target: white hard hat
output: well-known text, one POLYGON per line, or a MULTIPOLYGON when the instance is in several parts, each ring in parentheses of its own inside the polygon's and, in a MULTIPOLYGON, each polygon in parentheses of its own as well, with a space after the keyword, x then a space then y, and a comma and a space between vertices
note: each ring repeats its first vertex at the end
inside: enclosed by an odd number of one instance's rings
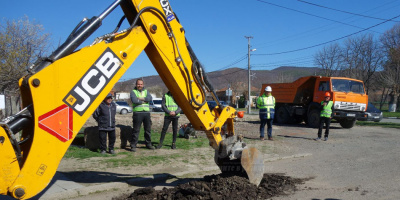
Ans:
POLYGON ((269 86, 268 85, 265 89, 266 92, 272 92, 272 88, 269 86))

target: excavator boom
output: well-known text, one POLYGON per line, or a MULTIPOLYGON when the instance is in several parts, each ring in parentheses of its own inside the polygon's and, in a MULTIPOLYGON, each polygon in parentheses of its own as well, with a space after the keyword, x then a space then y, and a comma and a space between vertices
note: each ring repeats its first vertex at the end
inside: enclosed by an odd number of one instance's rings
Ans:
POLYGON ((185 32, 167 0, 117 0, 97 17, 82 21, 72 32, 66 41, 48 57, 40 60, 29 68, 29 74, 20 79, 19 83, 23 106, 23 110, 0 123, 0 169, 0 194, 9 195, 15 198, 24 199, 33 197, 46 187, 54 175, 61 160, 71 143, 81 128, 97 107, 142 51, 145 51, 161 78, 195 129, 205 131, 211 147, 215 149, 215 160, 223 172, 239 173, 245 171, 251 182, 258 185, 262 179, 263 165, 261 157, 256 149, 247 147, 242 138, 234 133, 234 122, 237 112, 234 108, 218 106, 210 111, 206 102, 206 93, 210 92, 218 103, 216 95, 201 65, 185 37, 185 32), (101 24, 102 20, 118 6, 122 9, 131 27, 120 31, 117 29, 110 33, 97 38, 92 45, 77 49, 101 24), (236 162, 241 170, 233 169, 229 166, 236 162), (15 138, 17 133, 21 133, 19 139, 15 138))

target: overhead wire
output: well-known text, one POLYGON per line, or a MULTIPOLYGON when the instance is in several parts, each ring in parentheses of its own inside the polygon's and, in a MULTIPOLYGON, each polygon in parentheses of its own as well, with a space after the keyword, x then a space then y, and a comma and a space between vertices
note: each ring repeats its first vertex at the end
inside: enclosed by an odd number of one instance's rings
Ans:
MULTIPOLYGON (((384 22, 380 23, 377 24, 367 28, 364 28, 361 30, 345 36, 337 38, 336 39, 325 42, 307 47, 302 48, 289 51, 280 52, 276 53, 262 54, 251 54, 255 56, 275 55, 294 52, 308 49, 316 47, 340 40, 347 37, 363 32, 380 25, 387 22, 392 21, 397 21, 392 19, 394 19, 400 17, 400 16, 397 16, 390 19, 375 18, 380 20, 384 20, 384 22)), ((359 28, 361 27, 359 27, 348 24, 335 20, 333 20, 308 13, 289 8, 275 4, 260 0, 257 0, 257 1, 286 9, 292 10, 293 11, 298 12, 316 17, 335 22, 342 24, 348 25, 359 28)), ((223 71, 221 70, 227 69, 239 63, 248 57, 246 55, 231 63, 217 70, 216 70, 212 72, 223 71)), ((305 61, 300 63, 298 62, 285 61, 286 65, 293 64, 304 64, 311 63, 311 61, 307 62, 305 61)), ((251 65, 255 68, 264 67, 268 65, 271 65, 271 63, 267 63, 269 64, 253 64, 251 65)), ((368 17, 369 16, 353 13, 348 12, 348 14, 351 14, 364 17, 368 17)), ((308 2, 301 0, 297 0, 304 3, 308 3, 308 2)), ((238 72, 236 71, 231 73, 225 74, 227 75, 238 72)), ((238 71, 246 70, 247 69, 242 69, 238 71)), ((280 66, 277 64, 273 65, 276 66, 280 66)), ((335 9, 339 12, 340 10, 335 9)), ((347 11, 343 11, 341 12, 345 12, 347 11)), ((373 18, 375 17, 371 17, 369 18, 373 18)))
POLYGON ((293 50, 286 51, 274 53, 262 54, 253 54, 256 55, 277 55, 282 54, 295 52, 304 50, 313 48, 327 44, 333 42, 349 37, 353 35, 355 35, 368 30, 370 29, 378 26, 393 20, 399 17, 400 17, 400 15, 398 15, 394 17, 379 23, 364 29, 347 35, 341 37, 325 42, 310 46, 293 50))
MULTIPOLYGON (((285 41, 289 40, 290 41, 287 42, 296 40, 296 38, 302 38, 301 35, 306 35, 309 37, 312 35, 318 35, 318 32, 315 32, 318 30, 324 27, 325 27, 329 26, 327 25, 324 26, 315 28, 301 33, 297 33, 293 35, 289 36, 276 40, 276 39, 272 41, 271 42, 258 44, 258 49, 260 49, 264 46, 262 45, 268 44, 269 47, 273 46, 273 44, 282 44, 278 41, 285 41), (290 40, 288 39, 292 38, 292 40, 290 40)), ((375 7, 367 11, 377 11, 375 10, 384 6, 384 5, 388 5, 389 3, 386 3, 386 4, 375 7)), ((323 30, 319 31, 319 32, 323 32, 323 30)), ((395 1, 391 1, 393 2, 389 2, 392 3, 395 1)), ((377 33, 380 34, 384 34, 382 33, 377 33)), ((325 30, 326 31, 330 29, 325 30)), ((391 20, 394 21, 396 20, 391 20)), ((397 7, 396 5, 395 7, 397 7)), ((342 19, 341 21, 343 21, 342 19)))
MULTIPOLYGON (((296 0, 302 3, 304 3, 318 7, 319 7, 340 12, 353 15, 367 18, 379 20, 383 20, 381 21, 388 20, 386 19, 375 17, 369 16, 356 13, 345 11, 333 8, 328 7, 313 3, 302 0, 296 0)), ((391 21, 398 22, 400 21, 395 20, 391 20, 391 21)))
POLYGON ((249 56, 247 55, 245 55, 241 57, 235 61, 227 65, 216 70, 214 71, 221 71, 230 67, 234 65, 239 63, 244 60, 249 56))
MULTIPOLYGON (((364 29, 361 27, 360 27, 346 23, 340 21, 334 20, 324 17, 313 14, 298 10, 290 8, 276 4, 268 2, 264 0, 256 0, 256 1, 267 4, 278 7, 289 10, 300 13, 311 16, 319 18, 330 21, 345 25, 353 27, 360 29, 364 29)), ((372 31, 375 32, 377 31, 372 31)))

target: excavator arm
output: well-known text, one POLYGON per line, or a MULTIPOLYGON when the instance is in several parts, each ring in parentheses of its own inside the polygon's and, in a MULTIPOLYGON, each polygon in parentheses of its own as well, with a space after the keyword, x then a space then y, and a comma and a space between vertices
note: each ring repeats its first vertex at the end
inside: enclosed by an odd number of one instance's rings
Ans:
POLYGON ((83 20, 72 32, 65 42, 47 58, 39 60, 29 68, 29 73, 19 81, 23 107, 21 111, 1 122, 0 137, 0 194, 7 195, 20 199, 25 199, 33 197, 45 188, 53 177, 62 158, 80 129, 112 88, 140 54, 144 50, 167 87, 195 129, 205 131, 211 147, 215 149, 215 160, 222 172, 241 173, 246 172, 251 182, 258 185, 261 181, 263 170, 263 162, 255 148, 248 148, 241 137, 234 133, 234 119, 237 113, 235 108, 218 106, 210 111, 206 102, 206 92, 210 92, 218 103, 216 95, 201 65, 185 37, 185 31, 172 10, 167 0, 117 0, 97 17, 83 20), (120 31, 115 30, 111 33, 99 37, 90 45, 76 50, 101 24, 102 20, 118 6, 122 9, 131 27, 120 31), (21 133, 19 139, 15 138, 17 133, 21 133))

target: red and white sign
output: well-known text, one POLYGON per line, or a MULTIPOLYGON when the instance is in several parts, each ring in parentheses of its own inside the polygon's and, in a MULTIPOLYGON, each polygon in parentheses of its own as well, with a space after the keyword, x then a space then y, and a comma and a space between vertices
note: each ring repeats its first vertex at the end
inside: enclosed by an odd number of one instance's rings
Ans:
POLYGON ((64 142, 68 141, 72 139, 73 133, 73 111, 71 108, 64 104, 53 110, 45 114, 44 114, 38 118, 39 124, 38 124, 40 128, 51 134, 56 137, 61 141, 64 142))

